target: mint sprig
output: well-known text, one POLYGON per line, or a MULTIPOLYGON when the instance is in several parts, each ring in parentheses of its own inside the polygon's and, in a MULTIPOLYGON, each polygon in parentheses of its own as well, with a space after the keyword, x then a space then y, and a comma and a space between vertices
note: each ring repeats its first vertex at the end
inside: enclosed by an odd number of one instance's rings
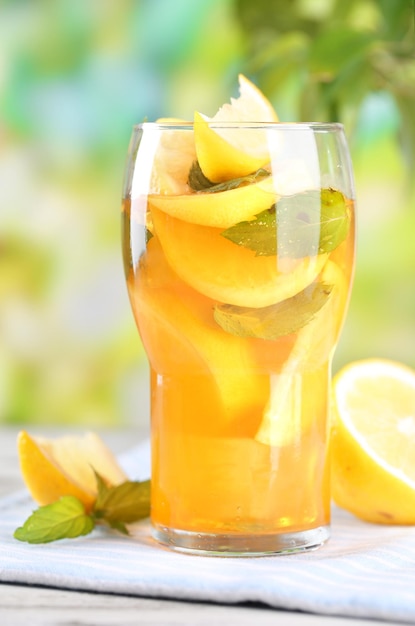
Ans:
POLYGON ((278 303, 262 308, 254 308, 244 307, 228 304, 217 304, 214 308, 214 318, 217 324, 226 332, 239 337, 251 337, 269 340, 274 340, 282 336, 296 333, 310 322, 328 301, 333 289, 333 285, 317 282, 310 285, 292 297, 278 303))
POLYGON ((150 512, 150 480, 139 482, 134 482, 128 481, 113 487, 108 487, 99 475, 96 473, 98 488, 98 495, 93 509, 96 520, 101 520, 110 526, 119 530, 125 534, 129 534, 124 524, 132 523, 138 520, 148 517, 150 512))
POLYGON ((42 506, 35 510, 22 526, 16 529, 14 536, 18 540, 34 544, 45 543, 67 538, 75 538, 89 534, 98 525, 106 525, 125 534, 129 534, 126 525, 147 517, 150 512, 150 481, 126 481, 117 486, 109 487, 98 473, 96 473, 98 491, 97 498, 90 513, 87 512, 82 502, 74 496, 64 496, 54 503, 42 506))
POLYGON ((65 538, 73 538, 88 534, 93 530, 95 523, 92 515, 86 514, 84 506, 75 496, 63 496, 57 501, 51 504, 39 507, 26 521, 23 526, 18 528, 14 534, 15 538, 21 541, 25 541, 33 544, 46 543, 65 538))

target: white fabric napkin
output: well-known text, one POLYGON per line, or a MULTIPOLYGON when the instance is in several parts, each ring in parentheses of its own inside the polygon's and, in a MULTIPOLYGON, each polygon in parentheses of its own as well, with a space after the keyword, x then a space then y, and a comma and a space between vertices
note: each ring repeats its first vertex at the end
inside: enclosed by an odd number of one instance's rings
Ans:
MULTIPOLYGON (((36 507, 25 491, 0 499, 0 581, 51 586, 61 588, 223 603, 258 602, 277 608, 306 611, 317 614, 349 616, 415 623, 415 527, 379 526, 362 522, 338 508, 333 508, 332 535, 328 543, 316 551, 294 555, 244 559, 194 556, 171 552, 158 545, 151 537, 148 520, 134 525, 132 537, 126 537, 100 529, 85 537, 42 545, 31 545, 14 540, 13 533, 36 507)), ((147 446, 134 449, 120 460, 132 478, 145 478, 148 474, 149 454, 147 446)))

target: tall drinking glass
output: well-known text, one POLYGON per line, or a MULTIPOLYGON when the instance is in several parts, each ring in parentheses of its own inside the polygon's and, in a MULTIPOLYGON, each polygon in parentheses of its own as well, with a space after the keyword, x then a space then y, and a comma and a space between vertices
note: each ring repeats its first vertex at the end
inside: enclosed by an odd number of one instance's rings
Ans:
POLYGON ((329 391, 331 362, 348 303, 354 263, 354 193, 352 172, 347 144, 341 124, 212 123, 215 133, 232 135, 234 142, 261 152, 260 167, 252 171, 244 158, 231 175, 218 182, 206 179, 201 166, 202 159, 211 157, 198 151, 194 124, 145 123, 134 127, 128 155, 122 208, 124 264, 131 306, 150 365, 152 462, 151 513, 154 538, 173 549, 211 555, 260 555, 301 551, 319 546, 329 538, 330 500, 328 448, 329 426, 329 391))

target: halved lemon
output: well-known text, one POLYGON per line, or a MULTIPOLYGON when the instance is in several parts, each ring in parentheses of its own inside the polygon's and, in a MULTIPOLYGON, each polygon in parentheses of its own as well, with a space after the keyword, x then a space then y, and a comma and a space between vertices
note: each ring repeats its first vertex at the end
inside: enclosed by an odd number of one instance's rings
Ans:
POLYGON ((333 418, 331 444, 332 468, 332 494, 335 502, 364 520, 388 524, 415 524, 415 370, 396 362, 382 359, 369 359, 352 363, 341 370, 333 380, 333 418))
MULTIPOLYGON (((190 124, 173 118, 160 118, 156 123, 166 126, 158 131, 152 128, 145 130, 142 141, 147 141, 152 144, 148 151, 154 154, 150 180, 150 192, 157 194, 183 194, 189 191, 187 182, 190 169, 196 158, 194 143, 194 134, 190 124)), ((146 156, 142 166, 140 176, 143 177, 143 172, 148 165, 148 153, 142 150, 146 156)), ((141 168, 138 161, 135 168, 141 168)), ((139 150, 138 159, 141 154, 139 150)))
POLYGON ((270 161, 266 132, 259 123, 278 122, 278 117, 272 105, 260 90, 243 75, 239 75, 239 98, 231 98, 231 103, 224 104, 212 118, 197 112, 194 117, 194 126, 196 153, 199 164, 205 176, 214 183, 250 174, 262 167, 270 161), (238 122, 249 122, 254 127, 245 132, 238 126, 238 122))
POLYGON ((70 495, 77 497, 85 506, 87 510, 91 509, 97 494, 95 469, 107 483, 115 485, 128 479, 118 464, 114 456, 98 435, 94 433, 88 433, 82 436, 69 436, 53 439, 30 436, 26 431, 21 431, 18 436, 18 452, 22 477, 34 500, 41 505, 49 504, 58 500, 61 496, 70 495))

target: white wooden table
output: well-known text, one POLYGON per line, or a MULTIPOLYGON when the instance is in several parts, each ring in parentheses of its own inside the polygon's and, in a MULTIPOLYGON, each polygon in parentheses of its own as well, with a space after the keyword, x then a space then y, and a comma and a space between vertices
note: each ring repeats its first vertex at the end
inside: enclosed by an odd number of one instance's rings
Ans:
MULTIPOLYGON (((260 606, 225 606, 203 603, 141 598, 104 594, 96 594, 0 583, 0 626, 7 626, 75 626, 91 625, 98 626, 158 625, 227 626, 267 625, 306 626, 372 626, 386 623, 370 620, 327 617, 296 612, 281 611, 260 606)), ((15 444, 18 428, 0 427, 0 497, 22 488, 23 484, 20 476, 15 444)), ((120 452, 131 447, 131 442, 139 440, 140 432, 122 431, 98 431, 114 452, 120 452)), ((51 436, 68 433, 69 429, 62 430, 52 429, 34 429, 30 427, 28 432, 51 436)))

